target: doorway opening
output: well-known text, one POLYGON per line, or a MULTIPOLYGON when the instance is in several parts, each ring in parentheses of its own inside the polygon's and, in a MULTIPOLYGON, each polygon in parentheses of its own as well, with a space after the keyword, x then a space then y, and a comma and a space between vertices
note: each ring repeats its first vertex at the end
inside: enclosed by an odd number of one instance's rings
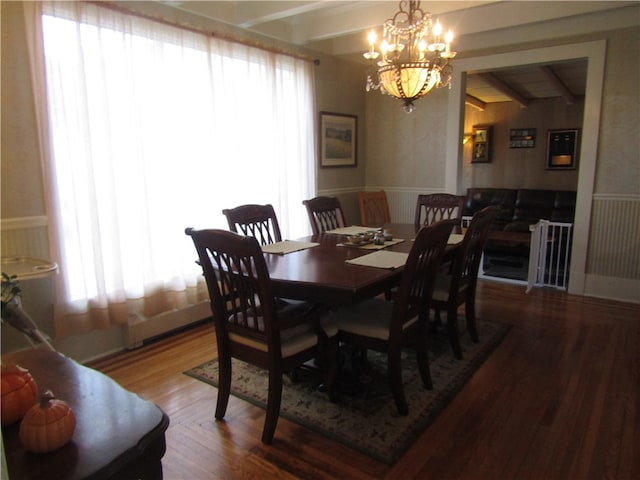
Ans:
POLYGON ((581 59, 586 59, 587 65, 583 121, 581 126, 580 153, 580 167, 578 173, 576 207, 572 240, 572 255, 568 292, 580 295, 584 293, 585 281, 586 259, 588 249, 589 225, 595 173, 604 68, 606 41, 602 40, 486 56, 459 60, 454 71, 452 91, 449 100, 449 113, 447 128, 447 151, 445 181, 446 191, 453 191, 463 194, 463 148, 464 128, 466 89, 466 80, 469 72, 498 70, 515 66, 538 65, 581 59))

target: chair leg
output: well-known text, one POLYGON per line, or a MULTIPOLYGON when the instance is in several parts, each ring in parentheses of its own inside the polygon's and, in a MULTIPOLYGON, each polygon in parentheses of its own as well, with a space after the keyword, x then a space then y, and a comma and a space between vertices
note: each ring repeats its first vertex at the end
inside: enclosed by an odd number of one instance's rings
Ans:
POLYGON ((479 339, 475 317, 475 295, 470 295, 467 299, 465 305, 465 312, 467 327, 467 329, 473 342, 478 343, 479 339))
POLYGON ((453 351, 456 358, 462 359, 462 352, 460 344, 457 323, 457 306, 453 305, 449 306, 447 314, 447 324, 448 334, 453 351))
POLYGON ((225 414, 230 394, 231 380, 231 358, 227 356, 219 358, 219 375, 218 384, 219 382, 217 401, 215 416, 216 419, 222 419, 225 414))
POLYGON ((270 370, 269 373, 269 380, 268 395, 265 421, 262 436, 262 442, 266 444, 271 444, 273 439, 279 416, 282 392, 282 372, 274 372, 270 370))
POLYGON ((326 388, 330 401, 335 402, 338 400, 335 386, 339 369, 339 354, 340 356, 338 336, 336 336, 328 340, 327 350, 326 369, 326 388))
POLYGON ((434 323, 436 326, 440 326, 442 324, 441 320, 440 311, 437 307, 434 310, 434 323))
POLYGON ((402 372, 400 351, 393 353, 389 351, 388 358, 388 373, 391 391, 393 392, 396 405, 399 414, 404 415, 408 415, 408 406, 406 400, 402 379, 402 372))
POLYGON ((319 386, 319 390, 327 393, 331 402, 336 402, 338 399, 335 386, 340 368, 340 354, 338 336, 332 338, 324 339, 319 345, 317 357, 318 365, 323 378, 323 383, 319 386))
MULTIPOLYGON (((427 389, 431 390, 433 387, 433 383, 430 371, 428 352, 428 347, 426 331, 420 333, 418 337, 419 338, 416 353, 418 365, 423 385, 427 389)), ((426 326, 422 329, 427 330, 429 326, 426 326)))

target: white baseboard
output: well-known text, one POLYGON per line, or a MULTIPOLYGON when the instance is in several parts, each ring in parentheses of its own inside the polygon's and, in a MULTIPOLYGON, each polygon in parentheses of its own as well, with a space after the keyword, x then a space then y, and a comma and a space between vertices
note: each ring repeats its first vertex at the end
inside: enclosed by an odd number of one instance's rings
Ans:
POLYGON ((615 277, 607 277, 595 275, 586 275, 585 280, 585 284, 584 295, 589 296, 606 299, 640 304, 640 280, 636 279, 627 279, 615 277))
POLYGON ((210 304, 207 300, 180 310, 171 310, 160 314, 150 318, 145 317, 141 314, 134 315, 130 319, 129 324, 124 327, 124 344, 127 349, 131 349, 136 348, 142 345, 144 341, 197 322, 211 316, 210 304))

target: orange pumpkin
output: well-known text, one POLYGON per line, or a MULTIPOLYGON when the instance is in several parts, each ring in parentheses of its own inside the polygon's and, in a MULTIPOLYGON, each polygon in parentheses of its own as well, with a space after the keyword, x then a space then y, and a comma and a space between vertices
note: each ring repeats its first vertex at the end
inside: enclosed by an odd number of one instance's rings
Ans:
POLYGON ((71 440, 75 429, 76 423, 75 415, 67 403, 62 400, 56 399, 51 391, 47 391, 42 397, 41 401, 28 410, 20 424, 19 437, 26 450, 37 453, 45 453, 59 449, 71 440))
POLYGON ((2 426, 10 425, 22 419, 25 413, 36 403, 37 389, 36 383, 29 371, 15 364, 11 364, 7 365, 3 364, 1 368, 1 422, 2 426))

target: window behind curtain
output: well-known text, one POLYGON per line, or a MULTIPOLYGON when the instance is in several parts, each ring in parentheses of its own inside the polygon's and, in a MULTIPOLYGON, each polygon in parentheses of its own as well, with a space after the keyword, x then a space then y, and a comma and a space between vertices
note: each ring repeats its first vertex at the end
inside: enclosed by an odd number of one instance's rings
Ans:
POLYGON ((221 209, 248 203, 273 203, 286 239, 309 233, 302 200, 313 195, 315 189, 313 75, 310 62, 176 28, 89 4, 54 3, 45 6, 42 19, 52 158, 50 185, 55 193, 55 229, 60 245, 57 258, 61 268, 62 313, 91 314, 92 309, 109 317, 109 323, 122 323, 133 307, 157 312, 192 302, 188 291, 201 277, 192 243, 183 233, 187 226, 227 228, 221 209))

